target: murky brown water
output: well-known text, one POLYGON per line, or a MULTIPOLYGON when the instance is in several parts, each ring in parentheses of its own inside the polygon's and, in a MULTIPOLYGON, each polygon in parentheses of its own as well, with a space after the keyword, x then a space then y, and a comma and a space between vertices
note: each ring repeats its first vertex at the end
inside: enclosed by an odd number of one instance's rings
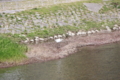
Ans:
POLYGON ((113 44, 109 44, 100 46, 90 47, 86 47, 81 50, 81 51, 66 58, 58 60, 50 61, 42 63, 38 63, 21 66, 9 68, 4 69, 0 69, 0 80, 120 80, 120 43, 115 43, 113 44))

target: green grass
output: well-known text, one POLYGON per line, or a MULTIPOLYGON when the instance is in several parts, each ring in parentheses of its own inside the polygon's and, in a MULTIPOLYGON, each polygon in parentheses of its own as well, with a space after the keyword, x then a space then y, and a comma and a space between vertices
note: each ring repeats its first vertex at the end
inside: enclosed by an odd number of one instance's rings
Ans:
POLYGON ((80 24, 82 25, 77 27, 73 26, 65 26, 53 28, 49 28, 39 29, 34 30, 34 32, 29 33, 28 32, 27 37, 32 38, 34 38, 36 36, 43 38, 45 38, 56 35, 62 34, 66 34, 68 31, 77 32, 80 30, 85 31, 94 30, 98 30, 103 29, 106 27, 101 27, 102 25, 107 26, 111 27, 109 28, 114 28, 112 27, 116 24, 120 24, 118 22, 120 21, 114 22, 116 21, 103 21, 99 22, 95 21, 84 20, 81 22, 85 24, 80 24))
POLYGON ((5 61, 10 62, 14 62, 12 61, 16 62, 25 58, 26 56, 24 54, 27 49, 25 45, 20 45, 22 44, 17 43, 9 38, 8 37, 0 36, 0 62, 7 62, 5 61))
POLYGON ((104 1, 102 0, 88 0, 85 2, 94 3, 99 3, 104 1))
POLYGON ((104 5, 103 8, 98 12, 102 13, 106 13, 110 11, 115 11, 116 9, 120 9, 120 0, 112 0, 105 2, 109 4, 110 5, 104 5))
POLYGON ((56 35, 61 34, 66 34, 68 30, 69 31, 76 32, 78 31, 80 27, 68 26, 61 26, 63 27, 50 28, 44 28, 44 30, 38 29, 31 33, 28 33, 27 36, 28 37, 34 38, 34 36, 38 36, 44 38, 45 38, 56 35))
POLYGON ((82 9, 87 10, 83 5, 82 3, 87 1, 78 1, 78 2, 64 3, 55 5, 51 5, 46 7, 39 8, 35 8, 28 10, 16 13, 13 15, 19 15, 24 14, 25 15, 29 15, 33 14, 38 13, 44 16, 44 15, 48 14, 47 15, 51 13, 55 13, 59 11, 60 10, 69 10, 69 8, 67 8, 72 6, 77 8, 81 7, 82 9))

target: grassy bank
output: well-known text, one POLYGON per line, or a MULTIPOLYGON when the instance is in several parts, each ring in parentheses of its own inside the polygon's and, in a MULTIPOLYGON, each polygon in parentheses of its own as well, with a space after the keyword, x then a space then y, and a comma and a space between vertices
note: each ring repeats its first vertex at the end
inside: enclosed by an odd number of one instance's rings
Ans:
POLYGON ((0 36, 0 62, 7 62, 5 61, 10 62, 16 62, 25 58, 26 57, 25 54, 24 54, 27 49, 25 45, 21 45, 15 42, 9 38, 8 37, 0 36))

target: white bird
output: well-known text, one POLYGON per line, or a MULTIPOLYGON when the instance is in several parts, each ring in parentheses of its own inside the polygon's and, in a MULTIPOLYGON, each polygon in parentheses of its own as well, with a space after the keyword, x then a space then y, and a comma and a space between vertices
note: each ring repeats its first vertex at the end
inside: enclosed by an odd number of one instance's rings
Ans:
POLYGON ((62 39, 58 38, 60 39, 55 39, 55 42, 59 43, 60 42, 64 40, 62 39))
POLYGON ((25 43, 28 43, 29 42, 29 38, 25 38, 27 39, 23 42, 25 43))
POLYGON ((38 44, 39 42, 39 37, 35 37, 35 43, 38 44))
POLYGON ((58 36, 54 36, 54 39, 58 38, 58 36))
POLYGON ((30 42, 33 43, 34 43, 34 39, 31 39, 30 42))
POLYGON ((112 31, 109 26, 106 26, 107 31, 110 32, 112 31))
POLYGON ((58 35, 58 38, 62 38, 62 35, 58 35))
POLYGON ((39 38, 40 41, 44 41, 44 38, 39 38))

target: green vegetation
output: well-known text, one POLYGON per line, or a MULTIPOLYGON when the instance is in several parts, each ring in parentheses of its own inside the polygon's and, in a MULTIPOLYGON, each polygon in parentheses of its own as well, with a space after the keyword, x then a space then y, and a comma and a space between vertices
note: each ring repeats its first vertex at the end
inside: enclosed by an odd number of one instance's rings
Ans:
POLYGON ((77 32, 80 30, 87 31, 92 30, 96 30, 105 29, 105 26, 108 26, 112 29, 115 24, 118 24, 119 26, 119 22, 117 20, 116 22, 112 21, 108 21, 104 22, 105 21, 100 22, 92 21, 83 20, 82 23, 84 24, 80 24, 82 25, 77 27, 73 26, 65 26, 53 28, 44 28, 43 30, 39 29, 37 29, 33 32, 27 34, 27 37, 34 38, 36 36, 43 38, 45 38, 56 35, 62 34, 66 34, 68 31, 77 32), (103 28, 102 26, 103 24, 103 28))
POLYGON ((28 34, 27 37, 31 37, 34 38, 34 36, 38 36, 44 38, 46 38, 52 36, 61 34, 65 34, 69 31, 77 32, 80 28, 81 27, 68 26, 61 26, 63 27, 51 28, 46 28, 43 30, 39 30, 41 29, 36 30, 33 32, 28 34))
POLYGON ((26 57, 25 54, 24 54, 27 49, 25 45, 22 45, 15 42, 9 38, 8 37, 0 36, 0 62, 7 62, 5 61, 10 62, 16 62, 25 58, 26 57))
POLYGON ((104 1, 102 0, 86 0, 86 2, 93 3, 100 3, 104 1))
POLYGON ((102 13, 106 13, 112 11, 117 11, 115 10, 120 9, 120 0, 109 0, 111 1, 107 1, 107 3, 105 3, 103 7, 99 12, 102 13))
POLYGON ((37 13, 41 14, 43 16, 47 15, 51 13, 56 13, 60 10, 66 11, 64 10, 69 11, 71 10, 68 8, 73 7, 74 7, 78 9, 82 8, 83 10, 87 10, 83 4, 82 3, 86 1, 79 1, 79 2, 65 3, 55 5, 51 5, 46 7, 39 8, 35 8, 28 10, 17 13, 14 15, 19 15, 24 14, 25 15, 29 15, 37 13))

